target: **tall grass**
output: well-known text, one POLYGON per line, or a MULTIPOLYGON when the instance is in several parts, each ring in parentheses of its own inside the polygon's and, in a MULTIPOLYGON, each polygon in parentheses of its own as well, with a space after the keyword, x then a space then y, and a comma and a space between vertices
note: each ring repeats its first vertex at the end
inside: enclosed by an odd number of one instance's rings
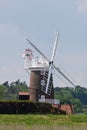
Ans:
POLYGON ((30 127, 22 124, 20 125, 17 124, 15 125, 12 124, 10 125, 1 124, 0 126, 0 130, 87 130, 87 126, 86 125, 82 126, 84 125, 80 126, 82 125, 78 126, 74 125, 70 126, 62 125, 64 126, 60 125, 62 126, 48 126, 40 125, 36 126, 38 125, 30 126, 30 127))
POLYGON ((7 125, 3 123, 4 124, 0 124, 0 130, 28 130, 26 126, 22 124, 18 125, 20 124, 11 124, 7 125))
POLYGON ((87 115, 64 115, 66 116, 62 115, 36 115, 28 114, 30 115, 25 114, 27 115, 23 115, 19 114, 21 115, 0 115, 0 130, 87 130, 87 115))
POLYGON ((87 126, 75 126, 77 125, 69 126, 64 125, 62 126, 34 126, 29 130, 87 130, 87 126))
POLYGON ((0 125, 1 123, 10 124, 14 122, 14 124, 21 124, 32 125, 30 126, 35 125, 65 125, 80 124, 87 124, 87 115, 38 115, 32 114, 26 115, 28 114, 23 115, 19 114, 21 115, 4 115, 0 114, 0 125))

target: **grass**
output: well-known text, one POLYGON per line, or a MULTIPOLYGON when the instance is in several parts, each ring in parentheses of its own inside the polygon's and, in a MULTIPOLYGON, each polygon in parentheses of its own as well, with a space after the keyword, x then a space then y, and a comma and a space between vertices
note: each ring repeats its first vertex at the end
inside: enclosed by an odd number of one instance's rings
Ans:
POLYGON ((14 124, 16 125, 10 124, 12 125, 1 124, 0 126, 0 130, 87 130, 87 126, 83 126, 82 124, 82 126, 78 126, 74 125, 70 126, 63 125, 59 126, 53 126, 55 125, 51 126, 37 125, 32 126, 28 126, 21 124, 23 125, 14 124))
POLYGON ((0 130, 60 130, 58 129, 63 130, 87 130, 87 115, 35 115, 31 114, 25 115, 2 115, 1 113, 0 118, 0 130))

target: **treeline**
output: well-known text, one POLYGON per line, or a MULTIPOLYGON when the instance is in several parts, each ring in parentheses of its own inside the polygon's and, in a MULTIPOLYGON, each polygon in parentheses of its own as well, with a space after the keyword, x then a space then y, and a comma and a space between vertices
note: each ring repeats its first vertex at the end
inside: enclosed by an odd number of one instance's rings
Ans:
MULTIPOLYGON (((75 112, 82 112, 86 109, 84 108, 83 110, 83 106, 87 106, 87 88, 82 87, 78 86, 74 87, 76 88, 66 87, 62 88, 64 87, 59 88, 61 87, 56 87, 54 88, 55 98, 60 100, 60 103, 63 104, 72 104, 74 107, 75 112)), ((22 82, 19 80, 16 81, 9 84, 8 81, 7 81, 1 85, 0 86, 0 100, 17 100, 18 98, 18 92, 21 91, 27 91, 28 93, 29 89, 26 83, 24 82, 22 82)), ((87 112, 87 107, 86 110, 87 112)))
POLYGON ((9 82, 7 81, 1 85, 0 86, 0 100, 17 100, 18 98, 18 92, 21 91, 29 91, 28 87, 26 83, 27 82, 21 82, 18 78, 18 80, 9 84, 9 82))
POLYGON ((64 88, 60 87, 62 88, 57 87, 54 89, 55 93, 55 98, 59 99, 61 104, 72 104, 74 107, 75 112, 87 112, 87 107, 86 109, 87 103, 87 88, 82 87, 78 86, 74 87, 76 88, 72 88, 68 87, 64 88))

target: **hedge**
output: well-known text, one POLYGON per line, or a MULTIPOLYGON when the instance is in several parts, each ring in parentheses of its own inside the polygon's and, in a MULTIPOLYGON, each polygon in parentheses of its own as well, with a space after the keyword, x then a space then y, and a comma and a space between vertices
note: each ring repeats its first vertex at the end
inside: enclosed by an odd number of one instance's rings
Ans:
POLYGON ((9 101, 5 100, 7 101, 0 101, 0 114, 30 114, 28 113, 34 114, 38 114, 36 113, 41 114, 65 114, 64 111, 62 111, 56 108, 55 110, 54 106, 53 108, 51 104, 47 103, 36 102, 28 101, 23 101, 25 100, 21 101, 19 100, 13 101, 9 101))
POLYGON ((0 114, 23 114, 34 113, 32 114, 37 113, 50 113, 52 108, 51 104, 37 102, 25 101, 0 101, 0 114))

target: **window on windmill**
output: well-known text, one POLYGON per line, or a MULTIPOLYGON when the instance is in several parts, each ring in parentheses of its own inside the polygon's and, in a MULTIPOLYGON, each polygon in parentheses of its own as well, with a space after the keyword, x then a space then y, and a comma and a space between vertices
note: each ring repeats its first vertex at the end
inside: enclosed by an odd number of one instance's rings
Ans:
POLYGON ((26 54, 26 56, 30 56, 30 54, 26 54))
POLYGON ((45 75, 45 71, 41 71, 41 75, 45 75))

